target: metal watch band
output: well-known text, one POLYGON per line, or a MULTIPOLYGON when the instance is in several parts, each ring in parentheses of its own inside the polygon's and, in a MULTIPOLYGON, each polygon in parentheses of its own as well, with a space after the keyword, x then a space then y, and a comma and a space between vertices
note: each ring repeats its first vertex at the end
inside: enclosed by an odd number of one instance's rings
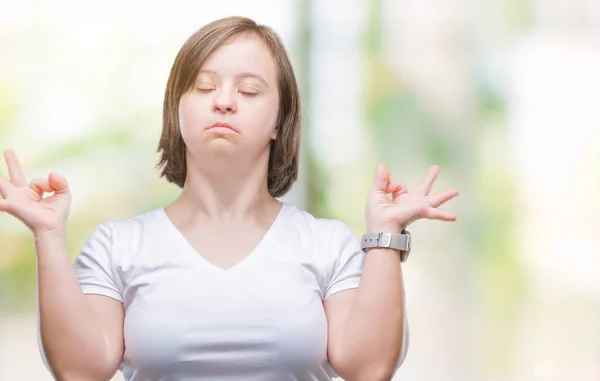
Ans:
POLYGON ((401 254, 401 261, 404 262, 408 257, 411 247, 411 239, 410 234, 407 230, 403 230, 401 234, 395 233, 387 233, 383 232, 375 233, 368 233, 363 235, 361 241, 361 248, 365 251, 372 248, 390 248, 399 250, 401 254))

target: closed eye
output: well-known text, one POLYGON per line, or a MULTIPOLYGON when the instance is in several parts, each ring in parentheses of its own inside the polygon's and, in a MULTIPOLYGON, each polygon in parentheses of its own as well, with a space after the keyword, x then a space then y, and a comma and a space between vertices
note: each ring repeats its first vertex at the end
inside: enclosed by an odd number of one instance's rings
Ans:
POLYGON ((216 90, 216 86, 213 84, 207 81, 202 81, 198 83, 197 84, 197 90, 204 93, 216 90))

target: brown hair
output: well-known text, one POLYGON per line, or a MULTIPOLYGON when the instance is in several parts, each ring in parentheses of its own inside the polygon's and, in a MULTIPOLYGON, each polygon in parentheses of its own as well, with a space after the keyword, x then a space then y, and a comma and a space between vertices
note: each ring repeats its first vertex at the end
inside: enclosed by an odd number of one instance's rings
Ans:
POLYGON ((204 26, 188 38, 178 53, 171 69, 166 88, 163 106, 163 119, 162 132, 157 151, 161 155, 157 165, 161 172, 161 176, 183 189, 187 172, 185 150, 185 145, 180 131, 178 109, 181 96, 192 87, 203 63, 214 51, 233 37, 241 35, 254 35, 261 39, 270 50, 278 68, 277 80, 280 99, 277 122, 277 139, 271 142, 268 169, 268 191, 274 197, 280 197, 287 193, 298 176, 300 136, 300 102, 298 88, 292 66, 280 38, 271 28, 244 17, 227 17, 212 22, 204 26))

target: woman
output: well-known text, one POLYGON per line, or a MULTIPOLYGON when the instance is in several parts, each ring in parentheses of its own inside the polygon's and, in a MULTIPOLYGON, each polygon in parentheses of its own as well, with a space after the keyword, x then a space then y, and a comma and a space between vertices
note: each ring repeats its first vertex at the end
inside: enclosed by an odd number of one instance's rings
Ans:
MULTIPOLYGON (((12 150, 5 151, 10 180, 0 176, 0 209, 22 220, 34 233, 38 263, 40 342, 43 360, 58 380, 109 380, 119 368, 127 380, 329 380, 337 374, 346 380, 389 380, 406 355, 407 334, 401 260, 408 250, 383 247, 364 249, 348 227, 339 221, 319 218, 277 199, 285 194, 297 178, 300 131, 299 96, 294 74, 283 46, 274 31, 247 18, 231 17, 209 23, 189 38, 177 55, 167 84, 163 113, 163 128, 159 146, 161 175, 182 188, 180 196, 171 204, 125 221, 101 223, 85 244, 72 268, 65 246, 65 228, 71 197, 66 179, 55 173, 28 183, 12 150)), ((392 233, 406 238, 405 226, 420 218, 454 221, 455 215, 436 209, 459 193, 456 189, 428 195, 439 169, 432 167, 421 184, 411 191, 389 178, 389 170, 381 164, 366 205, 366 220, 369 233, 392 233)))

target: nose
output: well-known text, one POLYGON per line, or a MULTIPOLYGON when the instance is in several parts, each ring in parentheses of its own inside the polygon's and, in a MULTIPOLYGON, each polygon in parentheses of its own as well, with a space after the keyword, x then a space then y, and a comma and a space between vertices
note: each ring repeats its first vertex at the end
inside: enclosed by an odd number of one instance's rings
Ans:
POLYGON ((213 111, 220 113, 235 113, 237 110, 237 105, 234 98, 231 93, 231 92, 225 89, 223 89, 219 91, 218 90, 213 104, 213 111))

